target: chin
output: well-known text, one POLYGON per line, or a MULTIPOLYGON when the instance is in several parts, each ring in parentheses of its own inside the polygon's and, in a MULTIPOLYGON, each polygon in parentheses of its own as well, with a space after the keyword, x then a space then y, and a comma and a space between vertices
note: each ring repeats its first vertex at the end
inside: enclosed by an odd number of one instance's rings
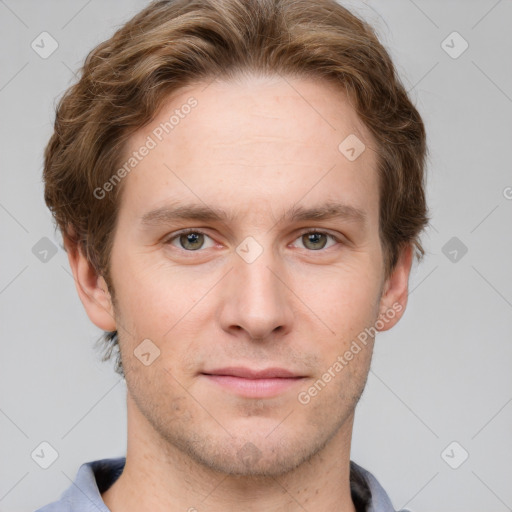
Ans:
POLYGON ((315 456, 326 444, 318 439, 305 444, 302 435, 294 438, 282 436, 281 438, 269 439, 268 434, 262 435, 252 436, 252 442, 246 438, 209 439, 202 442, 186 443, 179 448, 188 456, 204 467, 216 472, 233 476, 246 477, 276 477, 284 475, 292 471, 315 456))

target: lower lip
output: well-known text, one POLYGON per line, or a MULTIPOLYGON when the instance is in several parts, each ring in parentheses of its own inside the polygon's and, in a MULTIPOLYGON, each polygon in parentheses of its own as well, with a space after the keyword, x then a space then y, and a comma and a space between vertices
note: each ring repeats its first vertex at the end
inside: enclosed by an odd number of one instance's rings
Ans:
POLYGON ((275 396, 288 390, 304 380, 302 377, 290 378, 274 378, 252 379, 242 378, 233 376, 215 375, 210 375, 202 374, 207 378, 223 388, 242 396, 254 398, 263 398, 275 396))

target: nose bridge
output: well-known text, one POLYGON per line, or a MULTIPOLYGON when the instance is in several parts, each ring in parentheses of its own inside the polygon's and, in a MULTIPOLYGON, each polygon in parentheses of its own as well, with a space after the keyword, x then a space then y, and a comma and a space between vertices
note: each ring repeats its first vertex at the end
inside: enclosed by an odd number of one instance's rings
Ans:
POLYGON ((234 267, 230 275, 231 282, 229 295, 224 305, 223 318, 223 327, 227 329, 235 327, 244 329, 254 339, 263 339, 279 328, 283 332, 289 329, 293 317, 290 302, 290 295, 284 283, 277 276, 284 271, 278 257, 274 253, 270 247, 264 248, 253 240, 245 240, 237 249, 237 254, 234 254, 234 267))

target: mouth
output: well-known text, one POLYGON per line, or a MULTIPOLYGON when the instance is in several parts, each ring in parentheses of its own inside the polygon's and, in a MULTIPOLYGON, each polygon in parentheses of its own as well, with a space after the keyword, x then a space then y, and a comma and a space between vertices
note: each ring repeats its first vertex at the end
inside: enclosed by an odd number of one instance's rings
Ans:
POLYGON ((231 367, 206 371, 201 374, 211 383, 240 396, 252 398, 269 398, 283 393, 291 388, 296 386, 304 380, 306 376, 300 375, 283 368, 270 368, 262 370, 253 370, 248 368, 238 367, 231 367))

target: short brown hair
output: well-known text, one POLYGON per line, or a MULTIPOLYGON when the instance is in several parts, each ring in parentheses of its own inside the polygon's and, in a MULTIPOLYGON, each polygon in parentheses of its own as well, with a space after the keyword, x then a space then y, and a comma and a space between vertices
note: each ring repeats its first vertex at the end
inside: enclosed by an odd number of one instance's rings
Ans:
MULTIPOLYGON (((427 150, 424 124, 397 75, 390 57, 370 26, 333 0, 165 0, 151 3, 87 56, 78 82, 67 90, 57 106, 54 132, 46 148, 44 165, 45 199, 64 237, 77 245, 107 282, 113 296, 114 291, 109 274, 109 262, 122 187, 118 186, 99 201, 93 191, 108 181, 120 164, 120 156, 130 135, 151 121, 170 94, 187 85, 216 78, 229 79, 241 72, 323 79, 335 84, 346 93, 357 113, 376 141, 380 195, 379 216, 381 241, 384 251, 386 273, 391 273, 405 244, 413 244, 419 258, 424 253, 418 236, 428 222, 424 188, 424 170, 427 150)), ((110 346, 109 356, 118 341, 115 331, 104 337, 110 346)), ((122 367, 118 357, 117 371, 122 374, 122 367)))

